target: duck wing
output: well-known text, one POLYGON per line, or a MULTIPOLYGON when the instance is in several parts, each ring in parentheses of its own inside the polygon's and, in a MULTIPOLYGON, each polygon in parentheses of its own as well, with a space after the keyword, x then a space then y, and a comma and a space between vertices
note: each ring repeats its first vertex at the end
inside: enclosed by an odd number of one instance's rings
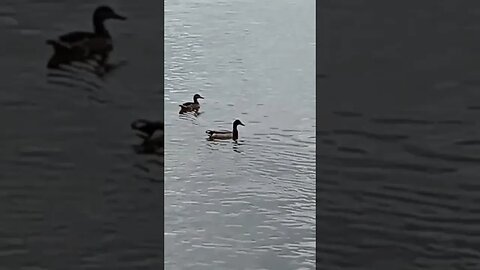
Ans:
POLYGON ((232 131, 224 130, 207 130, 206 133, 211 135, 214 134, 228 134, 232 133, 232 131))
POLYGON ((71 32, 60 36, 59 39, 61 42, 71 44, 71 45, 81 43, 96 36, 95 33, 90 32, 78 31, 74 31, 76 32, 71 32))
POLYGON ((194 104, 196 103, 193 102, 186 102, 181 105, 184 107, 189 107, 193 105, 194 104))
POLYGON ((52 40, 50 39, 46 41, 46 44, 51 45, 54 49, 55 52, 66 53, 70 53, 71 51, 71 49, 69 45, 68 44, 60 43, 60 42, 56 40, 52 40))
POLYGON ((232 132, 229 132, 225 133, 214 133, 209 135, 209 139, 212 140, 222 140, 231 139, 233 138, 233 134, 232 132))

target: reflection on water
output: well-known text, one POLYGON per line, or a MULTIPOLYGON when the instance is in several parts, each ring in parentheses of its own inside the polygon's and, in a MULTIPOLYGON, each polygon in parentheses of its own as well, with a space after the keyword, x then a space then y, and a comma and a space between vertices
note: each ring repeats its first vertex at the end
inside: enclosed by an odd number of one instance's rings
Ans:
POLYGON ((232 1, 228 2, 212 0, 200 4, 195 1, 166 1, 165 6, 166 20, 165 31, 165 79, 166 83, 165 100, 165 177, 165 250, 166 269, 314 269, 315 253, 315 172, 314 35, 314 1, 276 1, 272 3, 232 1), (207 129, 231 129, 234 119, 240 119, 246 126, 239 126, 239 141, 208 141, 207 129), (197 92, 206 97, 201 102, 200 115, 187 114, 178 116, 178 105, 191 98, 197 92), (286 22, 285 17, 295 18, 286 22))
POLYGON ((147 155, 137 155, 132 147, 142 144, 130 127, 130 123, 136 118, 163 119, 163 87, 161 77, 162 63, 157 60, 162 53, 162 30, 150 26, 160 25, 158 13, 163 7, 156 1, 143 1, 141 6, 130 1, 105 1, 115 9, 127 13, 130 20, 108 27, 114 37, 115 51, 110 53, 108 62, 100 68, 94 59, 86 61, 80 59, 47 69, 46 62, 50 60, 54 51, 44 41, 60 34, 81 29, 90 29, 92 12, 99 4, 94 2, 56 1, 4 1, 0 5, 0 37, 8 41, 0 52, 3 90, 0 94, 0 120, 2 124, 0 135, 0 213, 0 264, 2 269, 158 269, 163 265, 163 219, 163 151, 147 155), (128 59, 128 64, 113 70, 123 59, 128 59), (150 32, 147 36, 143 30, 148 24, 150 32))

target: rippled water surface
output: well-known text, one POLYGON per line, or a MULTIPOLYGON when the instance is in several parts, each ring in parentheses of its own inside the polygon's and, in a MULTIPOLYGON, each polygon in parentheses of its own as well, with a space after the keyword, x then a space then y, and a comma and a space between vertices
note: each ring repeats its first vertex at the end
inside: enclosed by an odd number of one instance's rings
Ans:
POLYGON ((165 3, 165 140, 165 255, 166 269, 314 269, 315 249, 315 65, 314 1, 300 1, 284 0, 271 2, 261 1, 178 1, 170 0, 165 3), (210 142, 206 140, 205 129, 230 129, 236 117, 246 124, 239 127, 240 141, 210 142), (206 98, 200 101, 202 114, 197 117, 192 115, 178 116, 179 104, 191 100, 196 92, 206 98))
POLYGON ((47 71, 45 67, 53 50, 44 41, 66 32, 77 30, 92 30, 91 18, 98 1, 1 1, 0 6, 0 35, 3 42, 0 51, 1 86, 0 91, 0 214, 0 269, 158 269, 162 266, 163 242, 163 162, 160 156, 137 155, 132 147, 140 142, 130 129, 130 122, 138 118, 163 119, 162 52, 163 33, 160 27, 162 7, 155 1, 143 1, 141 6, 132 1, 103 1, 118 12, 128 17, 127 21, 109 21, 107 25, 114 39, 115 50, 111 57, 112 62, 127 61, 126 65, 103 77, 80 71, 72 73, 47 71))
POLYGON ((324 27, 318 38, 323 40, 320 64, 325 75, 319 82, 320 103, 318 146, 318 218, 318 264, 327 269, 480 269, 479 231, 480 195, 480 142, 479 109, 480 99, 478 39, 474 39, 480 29, 479 4, 472 1, 426 1, 422 2, 406 1, 386 4, 380 1, 326 1, 318 18, 324 27))

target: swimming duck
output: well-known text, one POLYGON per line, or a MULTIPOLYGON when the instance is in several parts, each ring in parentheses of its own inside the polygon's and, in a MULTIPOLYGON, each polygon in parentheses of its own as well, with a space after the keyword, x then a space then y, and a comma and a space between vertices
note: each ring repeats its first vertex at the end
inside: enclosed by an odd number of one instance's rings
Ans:
POLYGON ((195 94, 193 98, 194 101, 192 102, 188 102, 184 103, 181 105, 179 105, 181 108, 179 112, 179 114, 182 114, 188 112, 195 111, 197 114, 200 107, 200 103, 199 105, 198 99, 204 99, 201 95, 197 94, 195 94))
POLYGON ((131 128, 135 130, 137 130, 145 134, 140 135, 138 135, 144 139, 148 139, 151 138, 153 134, 157 131, 164 130, 164 123, 161 121, 151 121, 143 119, 139 119, 131 123, 131 128))
POLYGON ((221 131, 207 130, 206 133, 209 134, 208 140, 214 140, 216 139, 221 140, 230 139, 237 140, 238 138, 238 133, 237 126, 239 125, 246 126, 238 119, 233 122, 233 130, 231 131, 221 131))
MULTIPOLYGON (((105 20, 109 19, 126 20, 126 17, 119 15, 113 11, 112 7, 106 6, 100 6, 94 11, 93 18, 94 32, 89 32, 77 31, 68 33, 63 35, 58 38, 57 45, 60 45, 66 48, 81 47, 84 51, 84 53, 89 55, 98 54, 104 55, 113 50, 112 40, 110 35, 104 24, 105 20)), ((50 39, 47 44, 53 44, 50 39)))

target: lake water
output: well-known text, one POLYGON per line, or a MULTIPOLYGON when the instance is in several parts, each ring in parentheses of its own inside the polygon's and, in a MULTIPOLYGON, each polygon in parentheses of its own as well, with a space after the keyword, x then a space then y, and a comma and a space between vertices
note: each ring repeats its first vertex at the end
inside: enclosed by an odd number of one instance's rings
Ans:
POLYGON ((479 195, 480 130, 478 121, 480 98, 479 87, 480 61, 478 32, 480 28, 479 5, 473 1, 406 1, 398 2, 341 0, 323 2, 318 19, 322 27, 317 38, 320 49, 318 73, 324 75, 319 81, 319 115, 317 186, 318 264, 325 269, 480 269, 480 252, 478 247, 479 195))
POLYGON ((103 1, 119 13, 128 17, 128 21, 110 21, 106 23, 114 39, 115 50, 111 57, 112 62, 126 60, 127 64, 102 78, 85 72, 67 76, 61 72, 47 71, 45 67, 53 50, 44 41, 70 31, 92 29, 92 12, 99 5, 97 1, 22 1, 3 1, 0 5, 0 36, 4 43, 0 50, 1 85, 0 90, 0 150, 0 269, 161 269, 163 261, 163 157, 152 155, 137 155, 133 148, 140 141, 130 129, 130 123, 137 118, 163 119, 162 45, 164 32, 160 29, 162 6, 156 1, 142 1, 142 5, 129 1, 103 1))
POLYGON ((219 0, 199 1, 193 0, 183 1, 167 0, 165 4, 165 253, 165 269, 314 269, 315 255, 315 34, 315 1, 284 0, 271 2, 261 1, 223 1, 219 0), (239 126, 239 142, 210 142, 206 140, 206 129, 230 129, 234 119, 240 119, 246 127, 239 126), (200 101, 202 114, 197 117, 190 115, 178 116, 179 104, 191 100, 196 92, 206 98, 200 101))

